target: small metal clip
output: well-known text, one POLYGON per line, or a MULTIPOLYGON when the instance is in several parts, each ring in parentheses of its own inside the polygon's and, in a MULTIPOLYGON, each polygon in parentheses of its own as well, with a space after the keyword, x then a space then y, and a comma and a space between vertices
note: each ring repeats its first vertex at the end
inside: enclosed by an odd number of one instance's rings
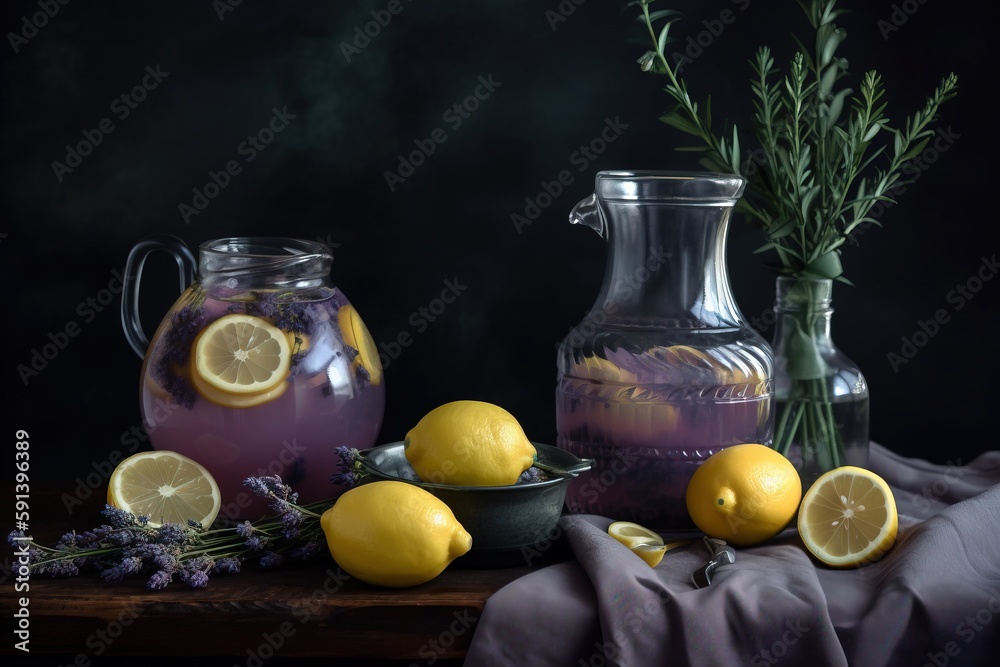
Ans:
POLYGON ((736 553, 734 548, 727 545, 725 541, 705 536, 703 542, 711 557, 707 564, 694 572, 692 576, 693 582, 698 588, 704 588, 710 585, 716 569, 722 565, 734 564, 736 557, 736 553))

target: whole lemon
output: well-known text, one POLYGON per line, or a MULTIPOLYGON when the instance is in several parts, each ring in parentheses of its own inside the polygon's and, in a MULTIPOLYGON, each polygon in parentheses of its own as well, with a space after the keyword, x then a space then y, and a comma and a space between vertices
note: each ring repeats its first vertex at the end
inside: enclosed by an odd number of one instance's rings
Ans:
POLYGON ((337 564, 353 577, 374 585, 386 587, 408 587, 427 582, 438 576, 453 560, 471 550, 472 537, 456 519, 451 508, 427 491, 409 483, 393 481, 377 481, 354 487, 340 496, 332 507, 322 514, 321 523, 330 552, 337 564))
POLYGON ((464 486, 502 486, 516 483, 521 474, 533 465, 537 450, 528 439, 518 421, 506 410, 492 403, 469 400, 460 400, 441 405, 425 415, 407 434, 404 443, 404 454, 418 476, 426 482, 464 486))
POLYGON ((697 468, 688 485, 686 493, 686 505, 691 518, 700 530, 712 537, 724 540, 735 547, 750 546, 767 541, 783 530, 795 515, 802 496, 801 482, 797 472, 788 459, 776 451, 761 444, 741 444, 726 448, 712 455, 697 468))

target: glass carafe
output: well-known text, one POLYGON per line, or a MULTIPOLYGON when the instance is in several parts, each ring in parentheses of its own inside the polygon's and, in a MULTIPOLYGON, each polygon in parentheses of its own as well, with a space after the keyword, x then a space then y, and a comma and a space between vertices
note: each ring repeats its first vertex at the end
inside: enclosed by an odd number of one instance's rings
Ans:
POLYGON ((686 486, 697 466, 716 451, 740 443, 770 444, 773 430, 772 397, 773 359, 769 344, 746 323, 733 298, 726 263, 727 223, 746 182, 738 176, 706 173, 608 171, 597 174, 595 194, 579 203, 570 214, 570 222, 592 226, 607 242, 608 252, 603 284, 592 309, 561 343, 557 359, 557 445, 594 462, 592 468, 571 483, 567 496, 568 512, 598 514, 617 520, 631 520, 660 531, 685 531, 693 528, 685 502, 686 486))
POLYGON ((211 472, 222 492, 222 515, 235 518, 256 501, 242 483, 247 476, 279 474, 307 502, 335 497, 340 489, 328 480, 337 469, 336 446, 367 448, 375 445, 384 413, 384 385, 377 349, 357 311, 329 277, 333 257, 327 247, 315 242, 283 238, 225 238, 201 244, 195 273, 194 256, 179 238, 165 235, 145 239, 134 247, 128 258, 122 308, 123 326, 131 347, 144 359, 140 387, 142 422, 155 449, 176 451, 199 462, 211 472), (181 294, 148 343, 138 319, 140 275, 147 255, 159 249, 171 253, 181 269, 181 294))

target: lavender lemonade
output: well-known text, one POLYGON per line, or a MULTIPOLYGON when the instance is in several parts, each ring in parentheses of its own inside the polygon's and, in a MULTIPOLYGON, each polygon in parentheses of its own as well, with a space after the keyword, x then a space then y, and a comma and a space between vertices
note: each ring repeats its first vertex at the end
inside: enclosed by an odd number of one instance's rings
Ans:
POLYGON ((556 391, 557 445, 583 458, 593 459, 592 469, 569 485, 566 502, 569 512, 593 513, 619 520, 630 520, 660 531, 694 528, 686 510, 685 495, 688 482, 700 462, 726 446, 749 442, 769 443, 772 437, 771 394, 767 358, 737 344, 702 348, 687 345, 620 347, 611 335, 604 341, 609 347, 559 359, 563 368, 556 391))
POLYGON ((746 182, 739 176, 703 172, 604 171, 597 174, 594 194, 576 205, 569 222, 590 226, 606 240, 608 249, 603 285, 590 312, 560 343, 557 358, 556 413, 557 445, 593 462, 591 469, 570 483, 565 504, 569 512, 598 514, 616 520, 629 520, 662 532, 694 529, 686 508, 686 488, 695 470, 708 457, 726 447, 744 443, 770 444, 772 439, 773 355, 768 343, 747 325, 732 296, 725 256, 728 221, 746 182))
POLYGON ((187 288, 162 321, 145 353, 141 384, 141 411, 153 448, 178 452, 203 464, 214 476, 222 495, 222 516, 234 517, 259 511, 241 481, 254 475, 279 475, 308 502, 335 497, 341 489, 329 481, 338 464, 337 446, 365 449, 376 443, 384 411, 384 388, 377 350, 363 321, 343 293, 326 279, 332 257, 317 243, 280 239, 227 239, 202 245, 199 280, 187 288))

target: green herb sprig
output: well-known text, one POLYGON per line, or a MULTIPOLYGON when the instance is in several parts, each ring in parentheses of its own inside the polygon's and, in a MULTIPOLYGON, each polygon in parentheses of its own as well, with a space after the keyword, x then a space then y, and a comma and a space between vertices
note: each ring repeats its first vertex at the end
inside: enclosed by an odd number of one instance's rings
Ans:
POLYGON ((702 153, 701 165, 711 170, 744 175, 749 184, 737 207, 765 232, 766 242, 757 252, 775 251, 778 261, 768 267, 780 275, 827 278, 844 281, 840 250, 862 223, 880 224, 869 214, 878 201, 894 203, 890 192, 903 183, 904 167, 922 153, 935 131, 929 126, 937 119, 940 107, 957 93, 957 78, 953 73, 943 78, 923 108, 908 117, 901 128, 893 127, 885 114, 884 87, 880 75, 872 70, 863 74, 858 95, 839 85, 848 74, 848 62, 836 54, 847 35, 834 21, 845 12, 836 8, 836 0, 798 0, 816 34, 811 50, 797 39, 799 50, 792 56, 787 74, 780 75, 768 46, 760 46, 750 63, 753 73, 750 86, 754 108, 753 133, 759 144, 758 159, 743 161, 738 127, 714 134, 710 97, 701 105, 693 101, 680 71, 683 60, 672 66, 665 56, 672 26, 681 18, 675 10, 649 11, 654 0, 635 0, 628 4, 642 10, 638 20, 645 26, 653 45, 638 61, 643 70, 667 76, 664 90, 677 104, 660 118, 663 122, 701 140, 700 145, 677 149, 702 153), (888 159, 884 166, 876 167, 874 161, 884 154, 888 159), (891 141, 878 147, 874 140, 891 136, 891 141))

